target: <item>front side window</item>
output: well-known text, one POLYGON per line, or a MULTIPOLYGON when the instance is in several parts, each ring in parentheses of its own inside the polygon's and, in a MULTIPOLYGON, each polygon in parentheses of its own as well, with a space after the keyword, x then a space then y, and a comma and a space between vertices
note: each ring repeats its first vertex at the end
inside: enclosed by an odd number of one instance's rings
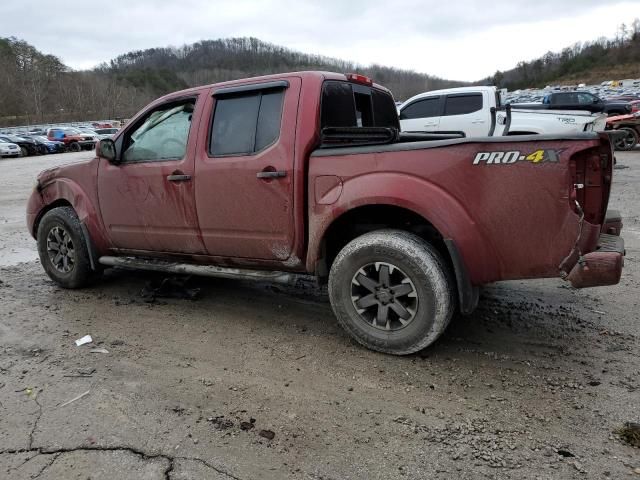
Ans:
POLYGON ((275 142, 279 136, 284 96, 285 91, 281 89, 276 90, 255 91, 247 93, 224 96, 217 98, 211 131, 209 153, 214 156, 242 155, 251 154, 262 150, 275 142))
POLYGON ((445 103, 445 110, 444 115, 447 116, 469 114, 481 110, 483 105, 482 93, 472 93, 474 94, 452 95, 447 96, 445 103))
POLYGON ((440 102, 440 97, 427 97, 429 98, 422 99, 412 103, 403 109, 400 114, 400 120, 407 119, 427 118, 440 116, 440 110, 439 106, 440 102))
POLYGON ((190 100, 170 104, 155 110, 145 118, 143 122, 132 131, 128 133, 123 154, 123 162, 139 162, 177 160, 183 158, 186 151, 192 116, 195 104, 195 98, 190 100))
POLYGON ((578 99, 578 103, 584 105, 588 104, 592 104, 594 103, 594 99, 595 97, 587 93, 578 93, 577 95, 578 99))

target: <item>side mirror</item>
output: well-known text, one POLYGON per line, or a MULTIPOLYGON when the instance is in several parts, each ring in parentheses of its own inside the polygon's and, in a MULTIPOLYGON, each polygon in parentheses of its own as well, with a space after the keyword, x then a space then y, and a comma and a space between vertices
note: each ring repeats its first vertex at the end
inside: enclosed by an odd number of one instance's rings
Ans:
POLYGON ((118 164, 117 159, 117 153, 115 143, 112 139, 101 139, 96 145, 96 155, 99 157, 105 158, 106 160, 115 165, 118 164))

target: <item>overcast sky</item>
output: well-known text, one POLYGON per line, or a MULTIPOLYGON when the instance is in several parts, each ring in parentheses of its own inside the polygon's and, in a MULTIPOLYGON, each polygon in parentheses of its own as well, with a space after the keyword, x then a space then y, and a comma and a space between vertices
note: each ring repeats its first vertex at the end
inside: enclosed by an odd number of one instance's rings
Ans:
POLYGON ((0 0, 1 36, 14 36, 25 40, 44 52, 59 56, 68 65, 76 69, 87 69, 127 51, 235 36, 250 36, 308 53, 317 53, 353 61, 364 65, 375 63, 418 71, 450 79, 475 80, 515 66, 518 61, 534 59, 550 50, 557 51, 576 42, 592 40, 602 36, 613 37, 619 24, 632 22, 635 17, 640 17, 640 0, 502 0, 482 1, 460 0, 399 0, 395 1, 367 0, 276 1, 272 0, 108 0, 100 2, 57 2, 34 0, 0 0))

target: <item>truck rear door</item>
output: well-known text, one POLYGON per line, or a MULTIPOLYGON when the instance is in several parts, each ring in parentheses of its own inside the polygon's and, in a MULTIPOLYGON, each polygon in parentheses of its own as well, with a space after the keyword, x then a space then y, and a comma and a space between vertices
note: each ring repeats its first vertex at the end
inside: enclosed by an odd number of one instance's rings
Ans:
POLYGON ((280 80, 213 89, 203 116, 196 159, 195 201, 202 239, 208 254, 214 256, 285 261, 291 256, 294 238, 293 185, 294 152, 297 112, 302 80, 296 76, 280 80))

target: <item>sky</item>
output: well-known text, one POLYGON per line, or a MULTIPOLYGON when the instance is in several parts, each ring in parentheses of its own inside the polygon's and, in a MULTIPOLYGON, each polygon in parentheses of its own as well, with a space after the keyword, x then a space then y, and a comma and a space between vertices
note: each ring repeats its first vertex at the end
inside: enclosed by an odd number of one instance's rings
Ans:
POLYGON ((176 46, 208 39, 249 36, 306 53, 321 54, 355 62, 363 66, 373 63, 416 71, 450 79, 472 81, 492 75, 495 71, 513 68, 519 61, 535 59, 548 51, 558 51, 575 43, 614 36, 620 23, 630 24, 640 13, 640 0, 496 0, 488 1, 398 0, 394 1, 368 0, 277 1, 273 0, 108 0, 104 2, 56 2, 37 0, 0 0, 0 16, 3 20, 0 37, 14 36, 27 41, 45 53, 56 55, 73 69, 87 69, 129 51, 155 47, 176 46))

